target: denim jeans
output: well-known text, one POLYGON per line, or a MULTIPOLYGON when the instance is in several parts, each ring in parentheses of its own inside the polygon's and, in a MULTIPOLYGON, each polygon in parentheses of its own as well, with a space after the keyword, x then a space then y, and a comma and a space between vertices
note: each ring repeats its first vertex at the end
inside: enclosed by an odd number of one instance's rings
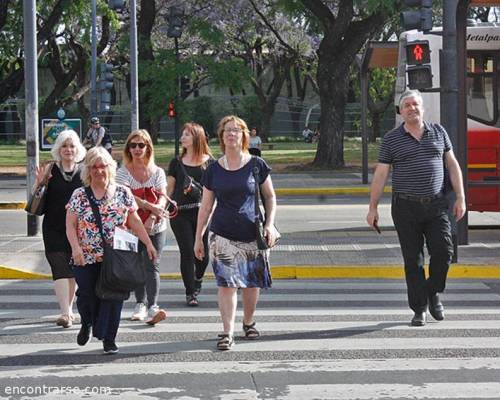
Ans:
POLYGON ((145 285, 135 289, 135 293, 136 303, 141 303, 145 304, 149 307, 156 305, 158 300, 160 287, 160 277, 159 264, 166 238, 167 231, 165 230, 149 236, 157 252, 157 258, 154 264, 148 257, 146 248, 142 242, 139 243, 139 248, 142 253, 142 259, 145 264, 146 274, 146 281, 145 285))
POLYGON ((94 264, 88 264, 84 266, 74 266, 74 272, 75 278, 78 288, 76 293, 77 297, 77 306, 80 316, 82 325, 92 326, 92 335, 100 340, 114 341, 118 331, 123 301, 100 300, 95 293, 95 288, 101 267, 101 263, 94 264))
POLYGON ((426 310, 429 295, 444 291, 449 267, 454 252, 451 234, 451 226, 447 212, 448 204, 447 199, 442 197, 427 203, 393 197, 392 202, 392 217, 398 235, 404 261, 405 273, 410 308, 415 312, 422 312, 426 310), (430 256, 429 267, 429 275, 426 280, 424 265, 424 239, 430 256))

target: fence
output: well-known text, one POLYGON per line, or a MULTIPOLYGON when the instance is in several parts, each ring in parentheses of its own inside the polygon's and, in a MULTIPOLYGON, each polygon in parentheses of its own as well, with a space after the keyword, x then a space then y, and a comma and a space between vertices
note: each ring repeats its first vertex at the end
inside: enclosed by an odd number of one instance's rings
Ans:
MULTIPOLYGON (((239 114, 251 125, 259 126, 260 112, 258 105, 254 96, 212 96, 185 101, 186 111, 192 119, 201 123, 213 137, 215 131, 216 123, 222 116, 229 114, 239 114)), ((317 104, 310 102, 300 102, 295 99, 281 97, 277 99, 274 113, 271 122, 271 137, 281 136, 300 137, 306 123, 306 119, 309 112, 308 126, 313 130, 318 126, 321 110, 317 104)), ((0 141, 18 141, 25 138, 24 121, 24 100, 13 100, 0 105, 0 141)), ((124 139, 130 132, 130 108, 126 106, 114 106, 111 112, 100 116, 103 126, 107 127, 115 139, 120 140, 124 139)), ((347 137, 360 136, 360 103, 347 103, 345 111, 344 133, 347 137)), ((159 135, 163 139, 174 139, 174 121, 166 117, 160 121, 159 135)), ((394 127, 394 115, 390 108, 382 122, 382 131, 386 131, 394 127)), ((67 113, 66 118, 81 118, 76 112, 70 109, 67 113)), ((39 116, 40 120, 44 118, 55 118, 55 116, 39 116)), ((82 126, 84 133, 87 129, 84 120, 82 126)))

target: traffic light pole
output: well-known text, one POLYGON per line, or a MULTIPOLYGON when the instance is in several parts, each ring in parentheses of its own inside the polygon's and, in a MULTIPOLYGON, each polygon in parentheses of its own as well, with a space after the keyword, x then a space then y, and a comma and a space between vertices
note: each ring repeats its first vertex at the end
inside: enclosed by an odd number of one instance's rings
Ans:
MULTIPOLYGON (((174 124, 175 146, 175 156, 179 156, 179 136, 180 138, 179 131, 180 128, 179 123, 179 116, 178 110, 175 114, 174 124)), ((180 97, 180 78, 177 70, 176 73, 176 87, 175 104, 179 105, 180 97)), ((179 48, 178 43, 178 39, 176 36, 174 39, 175 46, 176 62, 177 66, 179 65, 180 61, 179 48)))
POLYGON ((137 65, 138 61, 137 38, 137 24, 136 20, 137 16, 136 5, 136 0, 130 0, 130 53, 131 93, 131 131, 139 130, 139 112, 138 89, 138 70, 137 65))
MULTIPOLYGON (((25 63, 24 67, 25 89, 25 121, 26 141, 27 163, 27 199, 31 194, 31 189, 35 182, 35 171, 39 161, 38 144, 38 95, 37 64, 37 46, 36 23, 36 0, 24 0, 23 6, 24 34, 24 47, 25 63)), ((27 214, 27 236, 34 236, 38 234, 39 230, 39 217, 27 214)))
POLYGON ((96 0, 91 0, 92 15, 91 50, 91 77, 90 81, 91 93, 91 117, 97 116, 97 90, 96 86, 97 52, 97 44, 96 21, 96 0))
MULTIPOLYGON (((459 114, 458 111, 459 98, 458 85, 458 70, 456 20, 458 0, 443 0, 443 45, 440 53, 440 57, 441 115, 441 123, 446 129, 449 135, 455 151, 459 154, 462 152, 458 144, 462 142, 458 137, 459 114)), ((458 245, 468 244, 468 217, 466 213, 463 219, 457 225, 451 214, 452 226, 452 233, 455 251, 454 260, 456 263, 458 257, 457 254, 458 245)), ((448 196, 448 200, 452 209, 456 198, 455 194, 452 190, 448 196)))

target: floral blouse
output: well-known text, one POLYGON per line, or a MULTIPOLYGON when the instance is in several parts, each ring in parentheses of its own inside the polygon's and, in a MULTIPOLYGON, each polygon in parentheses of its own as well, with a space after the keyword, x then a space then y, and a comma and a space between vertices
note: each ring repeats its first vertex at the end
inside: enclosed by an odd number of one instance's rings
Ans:
MULTIPOLYGON (((92 208, 85 192, 85 188, 81 187, 74 191, 67 205, 68 210, 77 216, 77 235, 80 246, 81 246, 86 264, 91 264, 102 261, 104 251, 101 236, 93 214, 92 208)), ((105 239, 108 244, 112 245, 115 227, 126 229, 125 224, 129 214, 139 209, 129 188, 117 184, 113 197, 108 199, 104 198, 100 200, 94 199, 98 206, 101 216, 105 239)))

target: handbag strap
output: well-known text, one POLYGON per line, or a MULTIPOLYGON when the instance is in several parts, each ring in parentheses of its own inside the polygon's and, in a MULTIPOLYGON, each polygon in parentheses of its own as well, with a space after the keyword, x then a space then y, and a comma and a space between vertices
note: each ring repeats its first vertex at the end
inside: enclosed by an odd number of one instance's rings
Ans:
POLYGON ((103 228, 101 216, 100 212, 96 203, 94 199, 93 193, 90 187, 85 187, 85 192, 86 194, 92 209, 95 220, 100 232, 103 243, 103 247, 105 243, 105 238, 103 228))
POLYGON ((258 178, 259 170, 258 166, 257 165, 257 158, 254 156, 252 156, 252 172, 254 177, 255 189, 255 199, 254 203, 255 215, 255 220, 262 220, 262 215, 261 210, 259 205, 260 191, 260 187, 258 178))
POLYGON ((199 186, 201 186, 201 184, 195 180, 192 176, 187 173, 187 170, 186 170, 184 165, 180 156, 178 156, 177 159, 180 165, 182 172, 183 173, 185 177, 187 177, 191 178, 192 181, 199 186))

